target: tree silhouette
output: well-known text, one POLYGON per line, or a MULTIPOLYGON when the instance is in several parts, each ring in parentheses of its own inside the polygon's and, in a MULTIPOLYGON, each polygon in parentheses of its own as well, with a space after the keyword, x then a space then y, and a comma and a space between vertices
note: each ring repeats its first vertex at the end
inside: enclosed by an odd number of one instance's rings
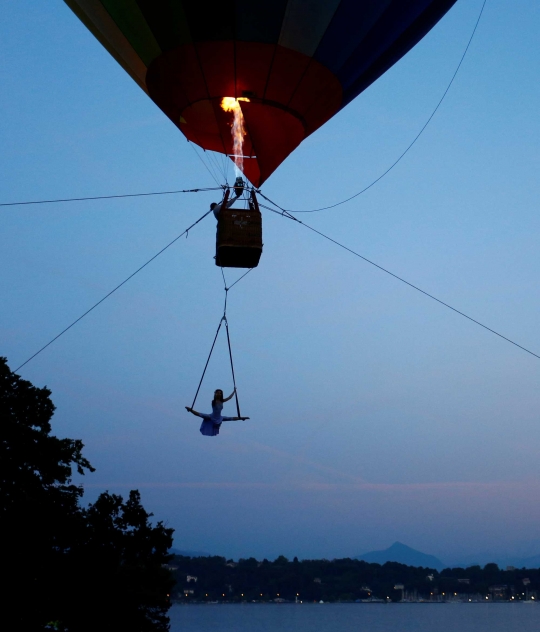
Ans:
POLYGON ((0 358, 0 511, 3 534, 4 605, 2 615, 4 623, 12 623, 11 629, 36 631, 50 629, 77 631, 129 629, 138 632, 168 630, 169 593, 173 583, 170 574, 162 565, 169 560, 168 550, 172 544, 172 529, 166 529, 160 521, 155 527, 150 522, 151 515, 141 505, 139 491, 131 491, 125 503, 121 496, 105 493, 85 509, 80 506, 83 488, 72 483, 73 467, 81 475, 95 470, 82 454, 83 444, 80 440, 60 439, 51 434, 51 421, 55 408, 47 388, 38 388, 10 371, 5 358, 0 358))

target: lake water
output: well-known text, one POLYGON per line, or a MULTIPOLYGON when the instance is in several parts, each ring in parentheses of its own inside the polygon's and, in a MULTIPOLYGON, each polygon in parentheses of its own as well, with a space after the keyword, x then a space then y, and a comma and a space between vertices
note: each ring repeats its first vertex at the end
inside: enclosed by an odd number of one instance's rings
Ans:
POLYGON ((252 604, 176 605, 170 608, 171 632, 381 632, 540 632, 540 604, 480 604, 442 604, 252 604))

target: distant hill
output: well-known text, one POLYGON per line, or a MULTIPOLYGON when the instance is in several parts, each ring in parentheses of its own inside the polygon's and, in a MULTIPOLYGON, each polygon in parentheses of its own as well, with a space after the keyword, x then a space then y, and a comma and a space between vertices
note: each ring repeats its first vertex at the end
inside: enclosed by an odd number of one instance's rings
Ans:
POLYGON ((410 566, 421 567, 426 567, 438 570, 442 570, 446 565, 435 556, 423 553, 412 548, 400 542, 396 542, 388 548, 384 550, 370 552, 357 556, 356 559, 371 563, 383 564, 387 562, 396 562, 410 566))

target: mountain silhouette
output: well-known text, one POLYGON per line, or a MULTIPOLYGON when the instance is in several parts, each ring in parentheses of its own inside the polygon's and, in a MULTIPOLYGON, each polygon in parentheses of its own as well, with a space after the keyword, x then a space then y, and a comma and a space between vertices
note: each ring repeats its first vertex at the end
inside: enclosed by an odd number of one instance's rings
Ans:
POLYGON ((417 567, 425 567, 440 570, 445 569, 445 564, 433 555, 426 554, 416 550, 400 542, 396 542, 388 548, 384 550, 374 551, 357 556, 356 559, 365 561, 369 563, 374 563, 383 564, 390 561, 417 567))

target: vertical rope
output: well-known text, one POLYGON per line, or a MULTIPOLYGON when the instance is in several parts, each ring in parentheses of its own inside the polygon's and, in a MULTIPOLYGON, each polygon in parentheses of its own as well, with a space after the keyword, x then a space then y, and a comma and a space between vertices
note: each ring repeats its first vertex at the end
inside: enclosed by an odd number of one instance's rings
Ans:
MULTIPOLYGON (((228 323, 226 314, 228 293, 229 290, 223 268, 224 267, 220 266, 221 273, 223 279, 225 296, 224 299, 224 311, 214 338, 198 387, 193 401, 192 408, 194 407, 199 392, 210 360, 223 322, 225 322, 228 348, 232 374, 235 399, 237 411, 237 417, 241 416, 235 378, 234 368, 228 323)), ((222 204, 224 207, 227 202, 229 194, 229 189, 227 189, 222 204)), ((232 284, 234 285, 237 283, 252 270, 250 269, 232 284)))
POLYGON ((226 317, 224 318, 225 322, 226 330, 228 346, 229 353, 233 380, 234 391, 237 410, 237 417, 241 417, 237 392, 236 387, 234 368, 232 354, 230 339, 229 332, 228 323, 226 317))
MULTIPOLYGON (((200 390, 207 368, 219 333, 223 321, 223 317, 220 321, 214 340, 212 344, 211 349, 204 368, 197 390, 192 404, 191 408, 194 408, 198 394, 200 390)), ((234 372, 233 374, 233 382, 234 380, 234 372)))

